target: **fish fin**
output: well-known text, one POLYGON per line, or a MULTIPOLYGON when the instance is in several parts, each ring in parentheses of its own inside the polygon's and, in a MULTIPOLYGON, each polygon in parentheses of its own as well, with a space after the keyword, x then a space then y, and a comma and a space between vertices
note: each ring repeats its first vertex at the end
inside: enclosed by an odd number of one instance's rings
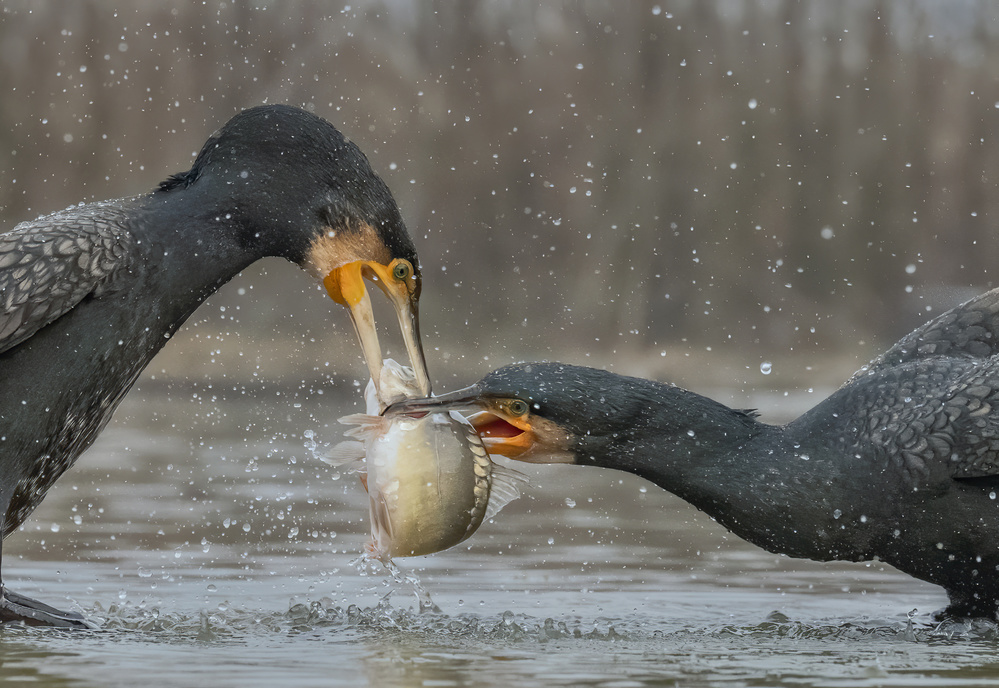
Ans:
POLYGON ((493 463, 488 505, 482 521, 487 521, 497 515, 504 506, 521 496, 520 486, 529 482, 527 476, 517 470, 493 463))
POLYGON ((322 462, 335 467, 340 467, 362 463, 366 455, 365 445, 361 442, 357 441, 345 441, 337 444, 330 448, 327 454, 321 457, 322 462))
POLYGON ((373 420, 381 418, 379 416, 362 413, 354 413, 338 418, 338 422, 345 425, 365 426, 371 424, 373 420))
POLYGON ((384 561, 391 556, 393 540, 393 528, 390 510, 383 494, 378 494, 369 499, 369 506, 371 526, 371 551, 378 558, 384 561))
POLYGON ((358 413, 345 416, 338 419, 338 422, 345 425, 353 425, 354 427, 344 433, 345 436, 355 438, 361 441, 372 439, 379 434, 384 431, 385 426, 389 421, 380 416, 358 413))

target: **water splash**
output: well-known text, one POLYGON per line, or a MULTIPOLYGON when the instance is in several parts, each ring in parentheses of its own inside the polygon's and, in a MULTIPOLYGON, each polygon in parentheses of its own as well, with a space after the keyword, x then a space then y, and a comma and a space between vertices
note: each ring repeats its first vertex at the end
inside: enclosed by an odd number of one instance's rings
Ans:
MULTIPOLYGON (((431 613, 443 613, 433 600, 429 592, 423 585, 416 573, 412 571, 405 572, 390 557, 381 558, 374 556, 372 552, 368 552, 349 563, 362 575, 383 574, 387 573, 395 584, 409 586, 415 594, 417 601, 417 607, 420 614, 431 613)), ((396 591, 392 590, 382 599, 386 599, 396 591)))
MULTIPOLYGON (((235 608, 226 603, 192 613, 168 612, 141 603, 117 603, 82 611, 101 625, 100 634, 129 633, 169 642, 179 639, 208 644, 226 643, 256 637, 322 632, 332 638, 405 639, 430 642, 451 641, 520 644, 594 642, 614 642, 647 649, 714 641, 730 642, 734 637, 759 642, 813 641, 828 642, 926 643, 999 640, 999 624, 984 620, 934 622, 929 614, 911 614, 900 620, 858 618, 827 623, 792 619, 780 612, 773 612, 759 622, 704 628, 687 627, 681 621, 671 630, 650 626, 645 616, 586 619, 575 616, 541 618, 508 610, 491 614, 463 613, 452 615, 441 611, 425 593, 416 576, 397 570, 394 575, 384 565, 378 573, 387 574, 394 582, 412 586, 420 603, 416 608, 393 605, 394 588, 369 607, 325 597, 304 602, 292 601, 283 613, 235 608)), ((11 627, 4 633, 32 632, 11 627)))

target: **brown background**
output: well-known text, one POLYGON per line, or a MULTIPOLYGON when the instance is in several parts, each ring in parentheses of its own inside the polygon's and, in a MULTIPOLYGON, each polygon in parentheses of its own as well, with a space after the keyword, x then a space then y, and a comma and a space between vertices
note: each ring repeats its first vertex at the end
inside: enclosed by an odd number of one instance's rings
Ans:
MULTIPOLYGON (((123 10, 108 2, 38 3, 25 0, 0 4, 0 221, 4 227, 77 202, 143 193, 171 173, 185 169, 206 137, 237 110, 266 101, 304 106, 336 124, 360 145, 394 191, 420 250, 426 276, 423 316, 431 369, 441 388, 463 383, 500 363, 529 358, 558 358, 662 377, 695 386, 700 379, 750 388, 835 382, 930 315, 990 286, 999 255, 999 149, 994 134, 999 117, 999 29, 992 4, 875 1, 587 3, 361 1, 331 12, 327 3, 278 0, 262 3, 136 3, 123 10), (773 375, 759 373, 762 361, 773 361, 773 375)), ((159 376, 320 377, 328 373, 363 376, 346 318, 296 268, 268 260, 236 280, 204 308, 150 370, 159 376)))

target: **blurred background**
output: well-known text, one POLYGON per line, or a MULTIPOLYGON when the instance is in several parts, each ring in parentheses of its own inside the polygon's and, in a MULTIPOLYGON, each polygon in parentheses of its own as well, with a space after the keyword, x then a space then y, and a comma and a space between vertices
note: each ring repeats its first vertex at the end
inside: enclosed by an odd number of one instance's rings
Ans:
MULTIPOLYGON (((268 101, 299 105, 333 122, 361 147, 394 192, 420 251, 425 276, 423 322, 431 371, 441 389, 462 385, 505 362, 538 358, 559 359, 672 380, 689 386, 724 385, 745 390, 834 384, 927 318, 992 285, 999 249, 994 229, 999 212, 999 26, 992 2, 852 0, 581 3, 361 0, 346 5, 300 1, 176 3, 4 0, 0 5, 0 219, 4 228, 75 203, 145 193, 170 174, 186 169, 207 136, 240 109, 268 101)), ((265 378, 301 382, 365 375, 346 317, 303 272, 276 259, 254 266, 213 298, 166 348, 143 379, 265 378)))
MULTIPOLYGON (((418 247, 424 271, 422 320, 430 370, 438 392, 468 384, 495 367, 517 360, 556 359, 672 381, 777 423, 799 414, 902 335, 951 306, 992 286, 999 262, 999 11, 987 0, 700 0, 608 2, 353 0, 349 5, 302 0, 154 2, 0 0, 0 230, 73 204, 146 193, 169 175, 187 169, 207 137, 239 110, 265 102, 299 105, 331 121, 360 146, 393 191, 418 247)), ((127 643, 27 644, 20 654, 5 641, 0 676, 17 666, 120 686, 147 681, 151 665, 170 686, 248 676, 247 685, 276 685, 317 666, 315 685, 364 685, 355 672, 371 671, 370 686, 479 683, 569 685, 650 681, 679 664, 692 680, 771 685, 783 676, 882 680, 893 656, 903 684, 918 670, 939 684, 941 646, 872 634, 873 645, 853 647, 858 627, 846 624, 849 646, 811 644, 830 619, 871 617, 906 624, 905 612, 943 607, 943 593, 879 564, 820 564, 771 555, 742 541, 674 497, 633 476, 607 471, 519 465, 532 479, 523 496, 459 548, 411 561, 445 611, 484 614, 483 629, 506 623, 504 611, 574 619, 587 630, 608 617, 636 638, 693 625, 711 630, 638 645, 628 658, 588 644, 524 643, 498 658, 490 635, 480 646, 418 635, 415 661, 399 661, 399 635, 393 630, 357 646, 351 625, 316 654, 312 634, 276 634, 256 643, 220 645, 217 664, 191 663, 190 638, 200 652, 207 617, 214 628, 256 628, 293 602, 329 595, 344 608, 386 595, 382 583, 351 568, 367 536, 367 497, 354 478, 332 473, 306 446, 338 441, 337 417, 356 410, 366 373, 347 315, 303 271, 273 258, 254 265, 208 300, 155 358, 91 452, 58 484, 20 533, 4 543, 6 578, 18 591, 64 607, 68 598, 113 627, 160 627, 159 613, 178 630, 127 643), (386 671, 424 672, 428 666, 451 670, 390 684, 386 671), (807 624, 773 632, 773 608, 807 624)), ((976 665, 954 681, 977 677, 988 663, 957 644, 950 660, 976 665)), ((400 350, 388 307, 379 318, 391 354, 400 350)))

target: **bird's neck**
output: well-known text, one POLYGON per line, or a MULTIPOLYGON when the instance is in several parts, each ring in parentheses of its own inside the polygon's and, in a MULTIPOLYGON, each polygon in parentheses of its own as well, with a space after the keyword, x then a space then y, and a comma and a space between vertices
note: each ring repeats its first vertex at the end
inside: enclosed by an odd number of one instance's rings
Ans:
POLYGON ((206 299, 237 274, 264 255, 258 248, 239 240, 239 229, 234 220, 223 210, 214 211, 192 210, 207 207, 182 198, 180 194, 153 193, 138 200, 145 220, 137 223, 136 236, 142 252, 156 268, 147 277, 156 282, 156 292, 169 294, 160 305, 167 311, 161 315, 175 330, 206 299))
POLYGON ((681 497, 741 537, 768 550, 818 559, 864 559, 864 543, 841 541, 837 510, 850 500, 844 495, 844 504, 832 504, 824 497, 834 498, 829 487, 838 484, 842 466, 830 450, 822 448, 821 439, 794 436, 784 427, 761 423, 752 416, 684 389, 661 386, 644 405, 644 417, 630 419, 599 438, 592 438, 593 446, 588 454, 585 439, 576 453, 579 462, 627 471, 640 476, 681 497))
POLYGON ((757 421, 751 414, 733 409, 698 394, 674 386, 649 383, 648 389, 636 389, 635 393, 643 399, 635 411, 604 432, 582 438, 582 447, 576 452, 580 462, 631 472, 649 480, 703 508, 701 503, 714 492, 727 467, 747 460, 746 450, 761 435, 770 435, 777 429, 757 421), (594 446, 592 453, 588 455, 590 440, 594 446))

